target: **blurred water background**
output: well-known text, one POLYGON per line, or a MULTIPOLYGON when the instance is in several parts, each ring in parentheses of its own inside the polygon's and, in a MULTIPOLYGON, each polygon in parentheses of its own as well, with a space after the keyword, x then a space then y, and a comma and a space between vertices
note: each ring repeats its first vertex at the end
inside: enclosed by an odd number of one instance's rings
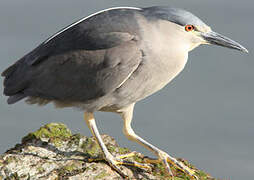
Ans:
MULTIPOLYGON (((41 42, 57 31, 75 21, 99 10, 115 6, 130 6, 145 7, 155 5, 167 5, 186 9, 198 16, 208 24, 216 31, 238 41, 248 48, 250 53, 246 54, 223 48, 212 46, 203 46, 196 49, 189 54, 189 61, 184 71, 164 89, 137 104, 135 108, 133 126, 137 133, 153 144, 159 147, 175 157, 180 157, 190 160, 193 164, 216 177, 233 180, 248 180, 253 179, 254 171, 254 143, 253 139, 254 135, 254 58, 253 54, 254 6, 254 0, 227 0, 223 1, 217 0, 210 1, 206 0, 155 0, 103 0, 77 0, 73 1, 65 0, 45 1, 23 0, 0 0, 0 71, 1 71, 34 48, 41 42)), ((35 130, 44 124, 51 122, 61 122, 67 124, 74 133, 79 133, 90 136, 91 135, 82 118, 83 113, 72 109, 55 110, 51 104, 44 107, 28 106, 23 101, 9 107, 6 102, 6 97, 0 95, 0 153, 20 142, 21 138, 29 132, 35 130)), ((128 141, 122 133, 122 121, 118 115, 110 113, 95 113, 101 133, 109 134, 116 138, 120 145, 151 155, 151 153, 135 143, 128 141)), ((1 79, 0 91, 3 92, 2 77, 1 79)))

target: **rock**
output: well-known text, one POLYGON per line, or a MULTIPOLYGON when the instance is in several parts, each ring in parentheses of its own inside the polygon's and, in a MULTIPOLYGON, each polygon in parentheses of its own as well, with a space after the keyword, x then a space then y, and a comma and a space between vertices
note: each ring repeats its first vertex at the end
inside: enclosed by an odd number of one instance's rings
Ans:
MULTIPOLYGON (((59 123, 50 123, 33 132, 22 138, 22 143, 17 145, 13 148, 6 151, 4 154, 0 155, 0 180, 6 179, 11 180, 17 179, 24 180, 50 179, 54 180, 56 179, 60 180, 64 179, 75 180, 85 179, 90 180, 102 179, 109 180, 123 179, 102 159, 102 153, 97 143, 93 137, 87 137, 77 134, 72 135, 71 131, 63 124, 59 123)), ((152 169, 145 169, 128 166, 121 166, 122 171, 130 177, 130 179, 149 179, 153 180, 162 179, 171 179, 164 176, 164 170, 162 164, 150 165, 152 169)), ((114 139, 107 135, 101 135, 108 149, 114 155, 126 154, 126 153, 130 152, 130 149, 119 147, 114 139)), ((186 161, 182 159, 178 159, 197 172, 197 176, 202 180, 216 180, 209 175, 197 169, 186 161)), ((173 174, 176 176, 174 180, 186 180, 190 178, 180 171, 172 167, 173 174)), ((135 161, 143 163, 144 155, 135 152, 135 156, 127 159, 130 161, 135 161)))

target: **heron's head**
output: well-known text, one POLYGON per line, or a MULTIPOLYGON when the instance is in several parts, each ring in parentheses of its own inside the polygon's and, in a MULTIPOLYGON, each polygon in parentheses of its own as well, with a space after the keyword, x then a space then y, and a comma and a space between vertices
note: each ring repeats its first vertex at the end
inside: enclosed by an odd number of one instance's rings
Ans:
POLYGON ((151 17, 151 19, 156 19, 165 20, 170 23, 170 29, 174 31, 171 35, 176 39, 181 39, 181 44, 187 47, 188 51, 189 51, 202 44, 211 44, 225 47, 238 50, 245 52, 248 52, 248 50, 238 43, 220 34, 215 32, 207 25, 200 19, 191 13, 187 11, 180 9, 161 6, 154 6, 156 7, 145 8, 145 11, 148 17, 151 17))

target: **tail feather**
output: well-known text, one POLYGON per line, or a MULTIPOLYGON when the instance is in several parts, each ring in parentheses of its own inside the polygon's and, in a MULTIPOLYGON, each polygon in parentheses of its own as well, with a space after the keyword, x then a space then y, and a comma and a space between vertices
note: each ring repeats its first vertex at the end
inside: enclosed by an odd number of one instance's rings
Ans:
POLYGON ((29 80, 33 75, 34 74, 29 74, 30 72, 31 65, 36 62, 43 60, 40 58, 46 58, 48 53, 47 49, 43 50, 42 46, 38 46, 38 47, 17 61, 12 65, 3 71, 0 75, 4 77, 4 95, 9 96, 8 100, 7 101, 8 104, 13 104, 22 99, 28 96, 25 92, 24 94, 25 89, 28 87, 29 80))
POLYGON ((18 93, 18 94, 13 95, 8 98, 7 101, 8 104, 12 104, 16 103, 16 102, 21 100, 26 97, 26 95, 22 93, 18 93))
POLYGON ((17 65, 16 67, 16 63, 12 65, 6 69, 1 73, 1 76, 5 77, 9 77, 16 69, 17 65))
POLYGON ((1 76, 5 77, 4 82, 4 94, 8 96, 7 103, 9 104, 13 104, 21 100, 27 96, 22 92, 23 88, 22 89, 23 85, 22 81, 14 81, 14 83, 12 81, 12 75, 14 74, 18 67, 19 61, 12 65, 2 72, 1 76), (22 83, 22 86, 19 84, 22 83), (16 84, 14 85, 12 84, 16 84))
MULTIPOLYGON (((10 96, 7 102, 10 104, 13 104, 15 99, 19 99, 20 100, 22 99, 21 97, 25 98, 23 91, 27 83, 26 76, 26 64, 25 64, 21 62, 25 59, 23 58, 21 58, 21 59, 3 71, 1 75, 2 76, 4 77, 4 83, 3 81, 4 87, 4 95, 9 96, 10 96)), ((17 102, 18 100, 17 101, 14 102, 17 102)))

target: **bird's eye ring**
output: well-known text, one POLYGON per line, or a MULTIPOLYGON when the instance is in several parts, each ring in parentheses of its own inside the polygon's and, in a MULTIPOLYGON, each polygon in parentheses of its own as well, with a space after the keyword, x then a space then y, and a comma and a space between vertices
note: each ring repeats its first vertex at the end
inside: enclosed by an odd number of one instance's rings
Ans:
POLYGON ((186 25, 185 27, 185 31, 189 32, 194 30, 196 28, 192 25, 186 25))

